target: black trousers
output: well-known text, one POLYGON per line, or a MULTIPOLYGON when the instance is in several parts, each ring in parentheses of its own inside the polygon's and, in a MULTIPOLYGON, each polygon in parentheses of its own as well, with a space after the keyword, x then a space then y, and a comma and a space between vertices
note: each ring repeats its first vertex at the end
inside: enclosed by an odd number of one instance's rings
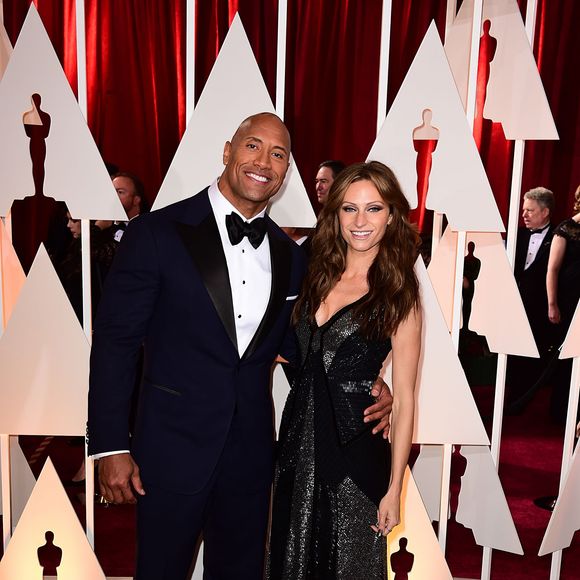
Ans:
MULTIPOLYGON (((270 482, 240 482, 238 466, 247 450, 242 449, 234 419, 224 450, 212 477, 204 489, 194 495, 176 494, 144 483, 146 495, 138 498, 137 515, 137 563, 135 580, 189 580, 192 560, 199 537, 203 534, 204 546, 204 580, 262 580, 270 491, 270 482)), ((195 459, 183 457, 183 461, 195 459)))

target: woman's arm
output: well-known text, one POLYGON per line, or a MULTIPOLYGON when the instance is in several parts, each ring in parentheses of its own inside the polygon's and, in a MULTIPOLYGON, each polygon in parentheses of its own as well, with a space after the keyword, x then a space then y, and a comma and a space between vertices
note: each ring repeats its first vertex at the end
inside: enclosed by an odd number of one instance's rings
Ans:
POLYGON ((399 326, 392 338, 393 405, 391 423, 391 446, 392 450, 391 469, 391 478, 388 491, 380 503, 378 517, 378 529, 385 534, 391 531, 400 521, 400 498, 404 475, 412 442, 414 423, 414 395, 421 344, 422 315, 420 310, 415 309, 409 315, 399 326))
POLYGON ((566 239, 556 234, 551 243, 549 259, 546 280, 546 285, 548 300, 548 316, 551 323, 556 324, 560 322, 560 314, 557 297, 558 293, 558 277, 565 253, 567 244, 566 239))

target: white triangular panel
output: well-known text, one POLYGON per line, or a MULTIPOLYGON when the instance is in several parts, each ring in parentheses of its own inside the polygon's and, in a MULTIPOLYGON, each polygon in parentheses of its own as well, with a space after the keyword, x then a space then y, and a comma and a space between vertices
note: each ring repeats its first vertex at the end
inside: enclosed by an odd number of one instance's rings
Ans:
MULTIPOLYGON (((530 46, 517 2, 513 0, 486 0, 483 4, 482 25, 487 20, 491 21, 490 35, 497 40, 497 48, 491 64, 484 108, 484 117, 501 123, 507 139, 537 140, 542 139, 559 139, 558 134, 533 53, 530 46)), ((468 81, 469 55, 473 14, 473 0, 464 0, 453 23, 446 33, 445 49, 462 101, 466 101, 468 81)))
POLYGON ((429 108, 433 114, 431 124, 440 131, 437 147, 432 156, 432 165, 426 202, 426 207, 445 214, 453 230, 502 232, 504 228, 484 169, 467 121, 435 24, 433 22, 427 32, 368 156, 368 160, 379 160, 393 169, 412 207, 417 207, 417 191, 416 154, 413 144, 413 131, 422 123, 422 112, 429 108))
MULTIPOLYGON (((28 462, 19 444, 17 437, 10 437, 11 481, 11 498, 12 520, 12 527, 14 531, 29 498, 36 483, 36 480, 31 470, 28 462)), ((0 488, 0 515, 2 512, 2 494, 0 488)))
POLYGON ((580 301, 576 308, 575 313, 571 322, 565 339, 562 348, 559 358, 565 359, 567 358, 580 357, 580 301))
MULTIPOLYGON (((274 113, 275 111, 239 16, 236 14, 201 95, 152 208, 157 209, 196 194, 219 176, 223 169, 222 155, 225 142, 230 140, 242 120, 251 115, 264 111, 274 113)), ((316 219, 298 170, 291 158, 291 166, 282 189, 273 201, 269 214, 280 226, 297 227, 313 227, 316 219)))
POLYGON ((580 529, 580 445, 576 445, 568 473, 562 490, 558 497, 541 545, 538 555, 540 556, 569 547, 571 543, 575 532, 580 529))
POLYGON ((0 21, 0 80, 2 79, 4 72, 6 68, 12 52, 12 46, 2 21, 0 21))
MULTIPOLYGON (((496 233, 467 233, 467 242, 474 242, 475 246, 474 256, 481 260, 481 269, 475 284, 475 292, 472 304, 472 312, 469 324, 470 329, 486 337, 491 352, 532 357, 539 356, 517 285, 509 263, 501 235, 496 233), (510 332, 505 332, 505 320, 510 322, 510 332)), ((453 284, 457 243, 457 234, 447 227, 427 269, 449 329, 451 325, 453 302, 453 284)))
POLYGON ((111 219, 126 220, 126 216, 103 162, 33 2, 32 3, 0 86, 0 198, 0 215, 6 215, 15 199, 21 199, 34 193, 31 156, 29 151, 30 141, 24 131, 23 114, 31 109, 31 96, 36 93, 42 97, 41 109, 51 116, 50 132, 46 140, 45 177, 43 190, 45 195, 66 202, 68 209, 75 218, 111 219))
POLYGON ((277 364, 274 370, 272 382, 272 394, 274 402, 275 420, 275 424, 276 434, 278 434, 280 429, 280 423, 286 400, 290 391, 290 386, 287 379, 281 364, 277 364))
POLYGON ((283 185, 278 193, 272 198, 268 212, 270 216, 276 223, 282 227, 302 227, 311 228, 316 225, 316 216, 313 209, 294 159, 291 157, 291 164, 283 185))
MULTIPOLYGON (((420 284, 423 315, 422 346, 415 395, 415 424, 413 442, 424 444, 440 444, 447 443, 481 445, 489 445, 489 440, 456 352, 423 261, 420 256, 416 263, 415 270, 420 284)), ((392 374, 390 359, 386 371, 385 383, 392 384, 392 374)))
POLYGON ((440 484, 442 476, 443 454, 443 446, 439 445, 421 445, 419 454, 412 468, 413 477, 417 486, 427 513, 431 521, 439 521, 440 494, 440 484))
POLYGON ((523 551, 489 448, 485 446, 462 446, 461 453, 467 461, 467 467, 462 479, 456 518, 457 522, 472 530, 477 544, 517 554, 523 554, 523 551))
POLYGON ((204 547, 202 542, 199 549, 195 563, 194 569, 191 576, 191 580, 203 580, 203 557, 204 547))
POLYGON ((2 220, 0 220, 0 266, 2 269, 2 302, 3 312, 1 313, 3 317, 4 327, 7 325, 25 279, 25 275, 2 220))
POLYGON ((51 530, 54 534, 54 544, 62 549, 62 560, 57 569, 58 580, 105 580, 105 576, 90 545, 49 457, 48 458, 12 538, 0 563, 0 580, 6 580, 42 578, 42 568, 38 562, 37 549, 45 544, 45 533, 51 530))
POLYGON ((392 530, 388 537, 389 578, 396 578, 391 567, 391 556, 399 550, 399 540, 404 537, 408 540, 407 551, 411 552, 414 556, 413 566, 408 576, 409 580, 452 580, 452 576, 436 537, 410 470, 406 468, 401 504, 401 523, 392 530))
POLYGON ((0 341, 0 433, 39 435, 84 435, 87 413, 89 347, 88 342, 47 254, 45 248, 41 245, 32 266, 8 325, 0 341))

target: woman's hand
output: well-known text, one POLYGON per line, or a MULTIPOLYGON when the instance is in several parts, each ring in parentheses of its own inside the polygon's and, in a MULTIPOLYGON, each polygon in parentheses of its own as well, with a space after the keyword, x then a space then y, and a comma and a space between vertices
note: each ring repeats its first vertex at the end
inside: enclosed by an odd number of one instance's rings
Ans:
POLYGON ((551 323, 556 324, 560 323, 561 317, 559 308, 557 304, 553 305, 549 305, 548 316, 549 319, 551 323))
POLYGON ((386 495, 382 499, 379 505, 379 509, 377 512, 377 524, 370 527, 375 531, 381 533, 385 536, 395 527, 400 523, 400 493, 394 492, 391 487, 386 495))

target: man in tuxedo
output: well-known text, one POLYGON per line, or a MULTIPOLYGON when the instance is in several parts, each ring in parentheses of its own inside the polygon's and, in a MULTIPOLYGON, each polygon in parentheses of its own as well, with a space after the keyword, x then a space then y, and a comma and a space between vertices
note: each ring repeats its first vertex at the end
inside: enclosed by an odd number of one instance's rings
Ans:
POLYGON ((540 359, 521 357, 510 357, 507 382, 509 383, 510 397, 511 402, 517 399, 534 385, 545 370, 554 340, 554 330, 547 316, 548 308, 546 285, 546 277, 553 227, 550 220, 554 205, 553 192, 541 186, 525 192, 522 209, 523 227, 519 228, 516 246, 514 273, 526 312, 540 355, 540 359))
POLYGON ((137 502, 137 580, 185 580, 200 532, 204 538, 204 579, 255 580, 261 579, 272 470, 273 428, 269 382, 271 365, 277 353, 291 359, 295 343, 288 331, 290 315, 300 288, 305 264, 302 252, 265 214, 268 201, 282 186, 290 160, 290 137, 284 124, 274 114, 262 113, 246 119, 223 149, 224 170, 219 180, 195 196, 137 218, 127 230, 111 270, 94 327, 89 396, 89 452, 99 459, 100 491, 107 500, 116 503, 137 502), (135 428, 130 443, 128 418, 139 345, 144 344, 145 361, 135 428))

